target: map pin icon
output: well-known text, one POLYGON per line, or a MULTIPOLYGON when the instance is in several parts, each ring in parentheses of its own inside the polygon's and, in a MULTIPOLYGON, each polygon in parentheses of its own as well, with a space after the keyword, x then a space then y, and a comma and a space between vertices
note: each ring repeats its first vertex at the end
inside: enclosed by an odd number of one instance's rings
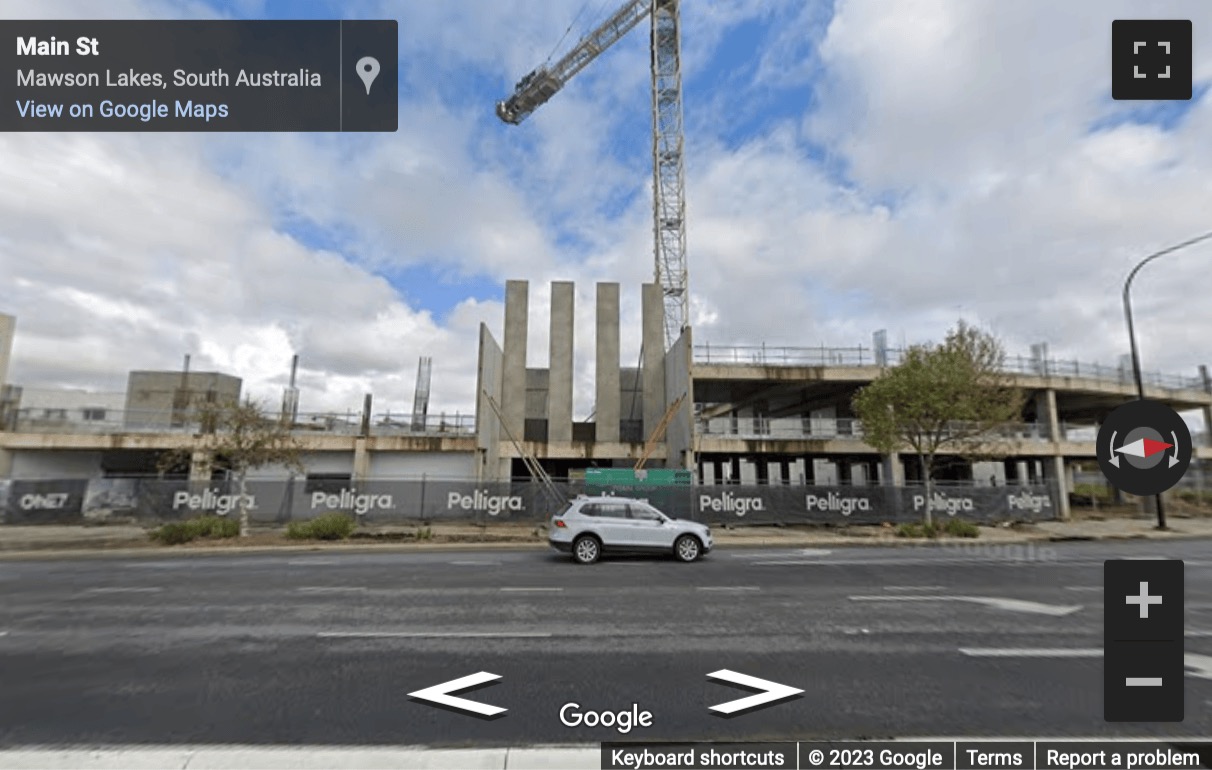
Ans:
POLYGON ((373 83, 380 71, 380 64, 376 58, 367 56, 359 59, 355 66, 358 75, 364 84, 368 96, 373 83))

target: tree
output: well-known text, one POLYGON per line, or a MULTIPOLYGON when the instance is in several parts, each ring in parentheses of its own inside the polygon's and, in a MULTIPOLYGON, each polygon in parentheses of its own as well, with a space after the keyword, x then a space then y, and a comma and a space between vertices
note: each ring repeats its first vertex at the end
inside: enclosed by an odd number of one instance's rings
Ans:
POLYGON ((960 320, 941 345, 919 345, 908 348, 901 361, 858 392, 853 401, 854 411, 861 421, 865 441, 878 450, 889 453, 909 449, 918 456, 925 486, 925 523, 932 523, 933 477, 940 454, 974 457, 986 450, 1000 427, 1020 419, 1025 398, 1003 371, 1004 351, 998 339, 960 320))
POLYGON ((234 473, 237 488, 240 536, 248 536, 250 527, 247 503, 247 475, 250 470, 272 464, 281 464, 298 473, 304 472, 299 456, 301 447, 286 423, 269 415, 262 405, 251 400, 242 402, 231 400, 222 402, 204 403, 197 407, 196 416, 201 429, 189 447, 171 451, 161 459, 161 469, 191 462, 193 452, 205 452, 212 458, 212 466, 234 473))

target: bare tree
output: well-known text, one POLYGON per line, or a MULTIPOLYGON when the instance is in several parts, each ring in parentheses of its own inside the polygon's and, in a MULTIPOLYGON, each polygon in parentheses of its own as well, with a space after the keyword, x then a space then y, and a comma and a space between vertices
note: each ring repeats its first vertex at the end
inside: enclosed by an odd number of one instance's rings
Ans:
POLYGON ((933 477, 941 454, 975 457, 986 451, 1002 426, 1020 419, 1025 397, 1003 371, 1004 351, 997 338, 960 320, 941 345, 918 345, 907 349, 901 362, 859 391, 852 404, 861 422, 866 443, 885 453, 910 449, 919 459, 925 486, 925 524, 932 523, 933 477))
POLYGON ((201 429, 189 447, 173 450, 163 457, 160 464, 163 468, 189 463, 194 452, 205 452, 212 458, 213 467, 228 470, 234 475, 237 487, 240 536, 248 536, 250 527, 247 499, 247 475, 250 470, 272 464, 280 464, 297 473, 304 472, 299 456, 301 447, 285 422, 270 415, 259 402, 230 400, 222 402, 204 403, 197 406, 196 415, 201 429))

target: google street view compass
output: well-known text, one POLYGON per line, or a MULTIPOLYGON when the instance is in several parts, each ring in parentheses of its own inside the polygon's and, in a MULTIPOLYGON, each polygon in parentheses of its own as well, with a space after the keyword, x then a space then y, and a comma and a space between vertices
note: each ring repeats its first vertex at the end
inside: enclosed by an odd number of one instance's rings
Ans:
POLYGON ((1173 410, 1161 403, 1145 400, 1139 400, 1122 405, 1113 411, 1099 429, 1097 439, 1097 456, 1101 471, 1111 484, 1123 492, 1140 496, 1158 495, 1173 487, 1182 478, 1191 461, 1192 443, 1189 429, 1184 420, 1173 410))

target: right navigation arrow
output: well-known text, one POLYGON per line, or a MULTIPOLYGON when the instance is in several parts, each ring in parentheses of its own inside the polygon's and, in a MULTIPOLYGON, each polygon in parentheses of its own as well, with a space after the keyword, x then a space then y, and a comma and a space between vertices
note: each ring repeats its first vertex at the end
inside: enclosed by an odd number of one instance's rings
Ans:
POLYGON ((709 707, 709 710, 726 716, 753 709, 769 706, 805 692, 803 690, 767 680, 725 669, 717 671, 707 674, 708 678, 761 691, 753 695, 709 707))

